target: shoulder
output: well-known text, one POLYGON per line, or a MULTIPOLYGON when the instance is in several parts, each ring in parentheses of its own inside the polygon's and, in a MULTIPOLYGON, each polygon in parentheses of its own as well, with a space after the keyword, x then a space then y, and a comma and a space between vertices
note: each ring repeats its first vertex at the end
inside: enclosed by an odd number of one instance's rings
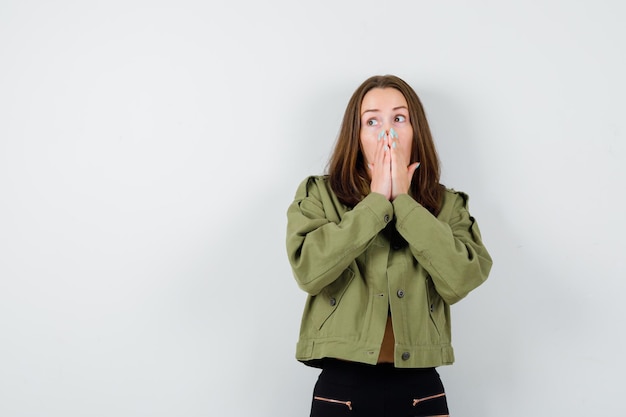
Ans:
POLYGON ((445 187, 442 198, 442 204, 440 213, 438 217, 445 219, 453 219, 461 215, 463 212, 468 210, 468 205, 469 197, 467 193, 451 188, 445 187))
POLYGON ((453 202, 457 204, 462 204, 463 206, 467 206, 469 199, 468 193, 451 188, 445 187, 445 190, 443 194, 444 204, 453 202))
POLYGON ((328 175, 311 175, 301 181, 290 209, 296 209, 307 217, 312 218, 325 218, 330 221, 339 222, 343 214, 349 209, 339 201, 336 195, 331 188, 328 175))
POLYGON ((311 195, 320 197, 320 194, 326 194, 332 192, 330 187, 328 175, 310 175, 303 179, 300 183, 296 192, 296 197, 301 198, 305 198, 311 196, 311 195))

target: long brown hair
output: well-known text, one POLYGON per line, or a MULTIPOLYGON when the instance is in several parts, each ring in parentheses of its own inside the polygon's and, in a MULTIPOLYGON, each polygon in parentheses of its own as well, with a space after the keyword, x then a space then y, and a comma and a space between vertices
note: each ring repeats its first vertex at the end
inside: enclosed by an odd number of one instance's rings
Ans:
POLYGON ((328 165, 328 173, 331 187, 341 202, 352 208, 370 192, 370 181, 360 141, 361 120, 360 113, 363 98, 372 88, 393 88, 401 92, 407 101, 410 121, 413 129, 412 153, 409 164, 420 161, 420 165, 412 179, 409 194, 434 215, 439 214, 444 187, 440 183, 440 167, 439 160, 422 104, 416 93, 405 81, 394 75, 372 76, 361 84, 352 95, 346 108, 339 134, 328 165))

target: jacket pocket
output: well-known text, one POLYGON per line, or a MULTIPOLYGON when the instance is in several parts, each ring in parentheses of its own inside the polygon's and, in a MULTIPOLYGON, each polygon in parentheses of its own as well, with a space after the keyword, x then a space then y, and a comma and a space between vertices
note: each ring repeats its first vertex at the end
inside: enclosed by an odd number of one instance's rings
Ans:
POLYGON ((432 281, 432 279, 429 275, 426 280, 426 289, 428 302, 429 316, 432 323, 436 330, 438 335, 441 336, 444 327, 445 319, 445 313, 444 309, 443 300, 436 290, 432 281))
POLYGON ((324 324, 336 310, 353 278, 355 273, 350 269, 346 269, 334 282, 328 285, 317 295, 310 297, 307 309, 303 318, 310 320, 316 330, 320 330, 324 324))
POLYGON ((348 268, 332 283, 327 286, 317 295, 311 300, 310 313, 310 317, 317 330, 320 330, 324 324, 332 315, 338 307, 347 289, 355 276, 354 272, 348 268))

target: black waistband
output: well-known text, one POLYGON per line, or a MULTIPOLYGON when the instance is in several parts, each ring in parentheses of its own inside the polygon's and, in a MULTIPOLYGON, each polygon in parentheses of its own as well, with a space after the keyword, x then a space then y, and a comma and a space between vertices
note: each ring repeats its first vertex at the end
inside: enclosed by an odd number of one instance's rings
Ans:
POLYGON ((423 384, 440 383, 439 374, 435 368, 397 368, 391 363, 386 363, 375 365, 331 359, 324 359, 322 363, 322 372, 319 378, 328 381, 335 383, 351 385, 358 384, 369 386, 384 386, 390 384, 413 384, 418 383, 423 384))
POLYGON ((423 377, 429 375, 438 375, 435 368, 398 368, 392 363, 384 363, 373 365, 356 362, 345 361, 329 358, 325 358, 322 363, 322 368, 327 373, 339 374, 350 377, 359 378, 375 377, 376 378, 387 376, 392 376, 396 377, 401 376, 412 377, 419 376, 423 377))

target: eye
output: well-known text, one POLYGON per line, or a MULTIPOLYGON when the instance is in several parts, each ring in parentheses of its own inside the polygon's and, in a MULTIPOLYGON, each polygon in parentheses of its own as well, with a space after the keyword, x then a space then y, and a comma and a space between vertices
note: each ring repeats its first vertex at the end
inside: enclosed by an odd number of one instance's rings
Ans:
POLYGON ((370 119, 366 121, 366 124, 369 126, 374 126, 378 125, 378 121, 375 119, 370 119))
POLYGON ((397 115, 394 120, 396 121, 394 122, 404 122, 406 121, 406 117, 403 115, 397 115))

